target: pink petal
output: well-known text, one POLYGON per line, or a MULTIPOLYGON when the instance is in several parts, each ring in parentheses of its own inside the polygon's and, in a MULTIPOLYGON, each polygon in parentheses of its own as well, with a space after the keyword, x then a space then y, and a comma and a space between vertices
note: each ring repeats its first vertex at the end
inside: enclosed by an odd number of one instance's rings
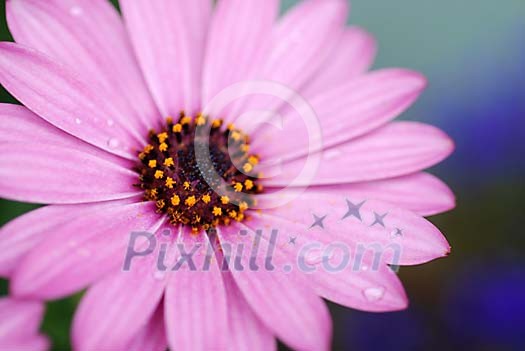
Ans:
POLYGON ((16 339, 0 340, 0 348, 4 350, 16 350, 23 351, 27 350, 34 351, 46 351, 50 349, 50 343, 47 337, 40 335, 30 337, 26 337, 22 339, 16 339))
POLYGON ((265 327, 252 310, 236 285, 230 272, 223 272, 223 278, 227 294, 229 336, 229 340, 228 344, 231 350, 271 351, 277 349, 276 341, 269 329, 265 327))
POLYGON ((359 183, 352 183, 327 186, 311 187, 308 191, 334 195, 345 194, 349 197, 372 199, 378 200, 392 204, 397 207, 404 208, 423 216, 429 216, 449 211, 455 207, 455 196, 446 184, 431 174, 422 172, 400 177, 375 181, 359 183))
POLYGON ((146 256, 136 257, 132 263, 129 271, 119 270, 91 287, 83 298, 76 312, 73 324, 72 338, 76 350, 124 350, 126 345, 139 333, 143 333, 159 304, 163 295, 165 286, 165 279, 157 279, 157 261, 159 244, 157 243, 156 250, 146 256))
MULTIPOLYGON (((275 82, 295 91, 299 91, 319 71, 333 49, 337 44, 343 32, 348 12, 348 2, 344 0, 311 0, 302 2, 290 10, 277 24, 273 31, 271 47, 264 62, 259 69, 256 75, 257 80, 265 82, 275 82)), ((271 91, 261 95, 257 95, 238 101, 238 109, 233 115, 260 110, 268 111, 277 110, 290 96, 284 96, 277 92, 271 91), (266 96, 271 93, 278 96, 266 96)))
POLYGON ((138 180, 137 173, 105 158, 101 158, 92 154, 58 145, 48 144, 35 144, 27 141, 0 145, 0 195, 3 197, 19 201, 39 203, 74 203, 112 200, 130 197, 139 193, 137 188, 133 186, 138 180))
POLYGON ((290 109, 288 113, 283 116, 283 127, 279 132, 272 128, 267 128, 254 139, 253 147, 261 149, 263 154, 269 155, 269 159, 277 158, 284 160, 307 154, 310 146, 318 144, 326 149, 350 140, 367 133, 385 124, 400 114, 413 104, 424 88, 426 84, 425 78, 419 74, 411 71, 399 69, 388 69, 370 73, 323 92, 308 101, 316 113, 320 126, 319 135, 309 135, 306 120, 294 110, 290 109), (293 138, 287 137, 294 134, 293 138))
POLYGON ((13 275, 11 283, 11 291, 16 295, 44 299, 53 299, 62 297, 77 291, 103 278, 109 273, 118 269, 123 263, 131 232, 154 232, 164 220, 155 213, 154 205, 150 203, 142 203, 130 204, 116 202, 103 204, 74 218, 68 216, 68 221, 59 226, 53 233, 45 233, 50 236, 36 246, 24 259, 13 275))
POLYGON ((210 0, 194 0, 189 2, 182 0, 158 0, 154 2, 147 0, 121 0, 120 5, 141 67, 153 96, 163 116, 176 116, 183 109, 189 113, 198 112, 200 105, 202 64, 204 52, 205 40, 210 20, 212 3, 210 0))
POLYGON ((356 268, 355 263, 349 260, 345 267, 338 268, 348 258, 355 258, 354 253, 348 250, 347 255, 339 247, 343 244, 338 237, 312 230, 305 230, 304 223, 290 221, 263 214, 256 216, 258 221, 280 232, 275 246, 279 248, 289 257, 291 262, 297 262, 300 256, 332 254, 325 261, 315 260, 310 264, 305 257, 305 263, 312 272, 304 272, 313 289, 322 297, 344 306, 366 311, 380 312, 400 310, 406 308, 408 301, 402 285, 397 276, 384 262, 374 262, 373 257, 365 256, 356 268), (296 236, 296 244, 290 244, 289 240, 290 236, 296 236))
POLYGON ((70 69, 35 51, 13 43, 2 42, 0 46, 0 82, 7 90, 32 111, 59 128, 111 153, 135 160, 136 148, 144 143, 142 135, 132 135, 117 118, 120 112, 107 102, 106 98, 98 86, 82 81, 80 77, 70 69))
POLYGON ((5 297, 0 299, 0 347, 3 340, 13 340, 26 338, 35 336, 38 332, 44 311, 44 306, 41 302, 20 300, 5 297))
POLYGON ((164 351, 168 348, 168 344, 166 334, 163 309, 165 304, 161 303, 145 327, 142 328, 134 337, 125 348, 126 351, 164 351))
POLYGON ((143 133, 153 126, 154 120, 158 118, 158 111, 149 93, 137 63, 122 21, 114 7, 107 1, 73 0, 53 0, 49 1, 27 0, 14 0, 6 3, 7 17, 10 30, 17 43, 33 48, 71 67, 81 76, 83 81, 90 81, 104 89, 104 95, 120 112, 114 116, 105 116, 120 121, 125 128, 130 128, 137 133, 143 133))
POLYGON ((278 251, 274 253, 273 258, 274 264, 277 268, 273 271, 264 266, 265 258, 268 248, 268 243, 260 239, 260 243, 250 228, 235 224, 218 233, 222 247, 229 247, 243 266, 244 270, 236 269, 230 261, 230 270, 237 285, 248 303, 258 317, 276 336, 293 349, 306 350, 328 350, 331 336, 331 322, 329 313, 324 303, 309 287, 303 277, 296 272, 285 273, 283 269, 292 262, 278 251), (252 257, 256 258, 256 262, 260 266, 258 270, 250 269, 250 261, 252 257), (258 247, 255 253, 246 248, 258 247), (246 230, 243 236, 241 230, 246 230))
POLYGON ((178 244, 183 247, 186 252, 190 253, 197 246, 201 246, 192 257, 196 270, 191 270, 188 265, 183 265, 179 270, 172 272, 167 286, 165 298, 165 312, 168 339, 170 348, 174 350, 225 350, 228 342, 229 327, 227 323, 226 296, 220 271, 216 260, 212 260, 208 271, 203 269, 210 246, 207 236, 203 233, 194 235, 189 231, 184 231, 179 237, 178 244))
POLYGON ((2 227, 0 230, 0 251, 2 254, 0 257, 0 276, 9 277, 16 269, 18 265, 29 252, 40 243, 45 240, 47 236, 72 218, 76 218, 96 209, 101 204, 96 203, 92 204, 62 205, 50 205, 30 212, 16 218, 2 227))
POLYGON ((302 91, 301 94, 306 97, 313 97, 344 83, 366 72, 372 64, 377 50, 377 44, 375 38, 369 33, 363 29, 358 27, 351 27, 346 29, 339 42, 328 59, 324 63, 319 73, 307 85, 302 91))
POLYGON ((290 197, 289 203, 272 211, 273 215, 301 224, 303 228, 302 233, 313 231, 307 235, 329 236, 331 240, 336 240, 346 244, 351 252, 364 248, 371 253, 378 253, 386 263, 398 265, 406 265, 421 264, 440 257, 446 256, 450 251, 450 246, 439 230, 431 223, 422 217, 411 212, 377 200, 353 196, 349 194, 339 192, 338 194, 331 193, 325 194, 307 191, 290 197), (315 221, 315 216, 324 218, 322 227, 315 221), (377 216, 384 216, 383 222, 376 222, 377 216), (357 211, 354 206, 360 207, 357 211))
POLYGON ((323 185, 377 180, 410 174, 431 167, 446 158, 453 151, 454 145, 451 139, 440 130, 432 126, 414 122, 393 122, 381 128, 360 138, 322 152, 319 168, 313 179, 303 178, 296 179, 298 175, 303 170, 305 159, 299 159, 282 165, 272 166, 268 169, 261 169, 265 173, 278 175, 264 181, 266 185, 275 186, 288 186, 295 179, 294 185, 323 185))
POLYGON ((24 143, 31 139, 31 144, 40 145, 52 145, 75 150, 102 158, 127 168, 131 168, 133 164, 127 160, 113 155, 83 141, 59 129, 32 112, 25 107, 20 105, 8 104, 0 104, 0 144, 24 143))
POLYGON ((203 106, 218 93, 232 84, 253 78, 256 69, 261 64, 267 53, 274 23, 279 11, 279 0, 254 0, 250 1, 238 0, 223 0, 218 3, 213 16, 209 32, 204 64, 203 81, 203 106))

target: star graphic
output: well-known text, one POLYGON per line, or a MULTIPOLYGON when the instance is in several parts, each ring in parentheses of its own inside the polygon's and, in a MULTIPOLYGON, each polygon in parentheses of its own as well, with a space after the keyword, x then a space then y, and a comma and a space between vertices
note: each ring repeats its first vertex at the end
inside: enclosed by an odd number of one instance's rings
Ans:
POLYGON ((394 233, 393 231, 393 236, 398 237, 403 236, 403 230, 399 228, 395 228, 394 233))
POLYGON ((375 220, 374 221, 370 226, 371 227, 377 224, 381 225, 384 229, 385 228, 384 219, 388 214, 388 212, 381 215, 374 211, 375 220))
POLYGON ((295 246, 296 245, 296 241, 297 237, 289 237, 289 241, 288 243, 295 246))
POLYGON ((344 215, 342 219, 345 219, 349 217, 353 216, 357 218, 361 221, 362 221, 360 210, 363 205, 366 201, 366 200, 358 204, 353 203, 347 199, 346 201, 348 209, 346 214, 344 215))
POLYGON ((309 227, 312 228, 316 226, 318 226, 323 229, 324 229, 324 222, 322 222, 326 219, 327 215, 320 217, 315 214, 313 214, 314 219, 314 223, 309 227))

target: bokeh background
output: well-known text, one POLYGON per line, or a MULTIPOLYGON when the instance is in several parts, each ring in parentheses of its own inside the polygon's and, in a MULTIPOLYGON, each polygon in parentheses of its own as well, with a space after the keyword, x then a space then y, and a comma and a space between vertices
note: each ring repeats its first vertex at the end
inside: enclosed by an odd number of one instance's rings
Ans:
MULTIPOLYGON (((331 306, 334 317, 334 350, 431 350, 435 349, 468 350, 525 350, 525 231, 522 224, 525 220, 525 0, 396 0, 353 0, 350 23, 362 26, 375 35, 380 46, 375 68, 398 66, 419 70, 429 78, 430 85, 422 99, 401 118, 424 121, 439 126, 453 137, 457 145, 456 154, 432 171, 446 181, 457 195, 457 210, 430 218, 446 235, 453 248, 450 257, 417 267, 401 267, 400 274, 411 300, 410 308, 402 313, 372 314, 331 306)), ((42 329, 52 338, 56 350, 69 350, 68 326, 79 296, 50 303, 42 329)), ((0 225, 36 206, 0 200, 0 225)), ((0 21, 0 40, 11 40, 3 11, 0 21)), ((0 93, 0 101, 16 103, 3 89, 0 93)), ((295 4, 297 0, 283 0, 283 11, 295 4)), ((0 281, 0 293, 6 293, 7 282, 0 281)))

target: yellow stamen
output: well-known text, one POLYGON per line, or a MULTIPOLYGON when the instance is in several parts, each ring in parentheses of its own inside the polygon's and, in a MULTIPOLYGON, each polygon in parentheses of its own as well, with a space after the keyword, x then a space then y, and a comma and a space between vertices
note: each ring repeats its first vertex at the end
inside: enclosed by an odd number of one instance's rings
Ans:
POLYGON ((158 179, 162 179, 164 175, 164 172, 160 170, 157 170, 154 175, 155 178, 158 179))
POLYGON ((215 120, 212 123, 212 128, 218 128, 222 125, 223 121, 219 119, 215 120))
POLYGON ((250 163, 246 163, 245 165, 244 163, 243 169, 245 173, 248 173, 252 171, 253 169, 253 165, 250 163))
POLYGON ((150 168, 155 168, 157 165, 157 161, 155 160, 149 160, 148 164, 150 168))
POLYGON ((211 196, 207 194, 202 197, 202 201, 206 204, 209 204, 207 203, 211 202, 211 196))
POLYGON ((236 183, 234 186, 235 193, 236 192, 241 192, 243 188, 243 185, 240 183, 236 183))
POLYGON ((165 206, 165 201, 163 200, 158 200, 156 203, 157 208, 160 209, 164 208, 165 206))
POLYGON ((171 202, 173 206, 178 206, 180 203, 180 197, 177 195, 173 195, 171 199, 171 202))
POLYGON ((189 182, 187 181, 183 183, 184 189, 186 190, 190 189, 191 186, 189 182))
POLYGON ((241 137, 241 134, 237 131, 233 131, 230 136, 231 136, 232 139, 236 141, 239 141, 241 137))
POLYGON ((169 115, 166 119, 166 121, 168 124, 172 124, 173 122, 173 118, 170 116, 169 115))
POLYGON ((229 203, 230 201, 229 197, 227 196, 222 196, 221 199, 221 203, 225 205, 229 203))
POLYGON ((157 136, 160 143, 164 143, 164 141, 168 138, 168 134, 165 132, 161 133, 160 132, 157 136))
POLYGON ((206 123, 206 119, 202 116, 198 116, 195 121, 198 126, 202 126, 203 125, 206 123))
POLYGON ((196 196, 192 196, 188 197, 185 201, 185 204, 190 207, 191 207, 195 205, 197 201, 195 197, 196 196))
POLYGON ((187 117, 183 117, 180 122, 182 125, 186 125, 190 123, 191 123, 191 117, 185 116, 187 117))
POLYGON ((247 203, 243 201, 244 202, 240 202, 239 207, 239 209, 243 212, 247 210, 248 209, 248 205, 247 203))
POLYGON ((256 165, 259 163, 259 158, 257 156, 253 155, 252 155, 248 158, 248 162, 253 165, 255 166, 256 165))
POLYGON ((151 145, 149 144, 144 147, 144 151, 143 152, 147 154, 148 153, 150 152, 155 148, 151 145))
POLYGON ((170 167, 168 166, 174 166, 174 163, 173 158, 169 157, 170 158, 166 158, 164 161, 164 166, 170 167))
POLYGON ((171 177, 167 177, 165 184, 168 188, 172 189, 174 184, 176 184, 176 183, 171 177))
POLYGON ((248 144, 244 144, 240 146, 241 152, 242 150, 245 154, 246 153, 250 150, 250 146, 248 144))
POLYGON ((159 146, 159 152, 160 150, 162 152, 167 151, 168 147, 168 145, 167 144, 163 142, 163 144, 162 142, 159 146))
POLYGON ((252 180, 248 179, 244 181, 244 183, 246 190, 251 190, 254 186, 254 184, 252 180))
POLYGON ((237 212, 234 210, 233 210, 229 212, 229 216, 234 219, 237 217, 237 212))
POLYGON ((221 216, 222 214, 222 209, 219 207, 214 207, 213 212, 214 215, 217 216, 221 216))
POLYGON ((180 133, 182 130, 182 125, 178 123, 174 125, 173 124, 172 131, 175 133, 180 133))

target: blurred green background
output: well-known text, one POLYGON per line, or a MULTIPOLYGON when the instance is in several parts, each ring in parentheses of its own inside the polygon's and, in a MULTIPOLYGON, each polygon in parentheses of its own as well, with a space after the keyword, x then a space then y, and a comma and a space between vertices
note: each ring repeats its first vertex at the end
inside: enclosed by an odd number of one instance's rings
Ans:
MULTIPOLYGON (((411 300, 411 307, 405 312, 378 315, 359 312, 332 306, 335 327, 334 350, 372 350, 386 347, 392 350, 449 349, 476 350, 525 350, 525 263, 525 234, 521 224, 525 214, 525 0, 490 1, 486 0, 397 0, 353 0, 350 23, 362 26, 375 35, 380 46, 375 67, 406 67, 421 71, 429 78, 430 86, 421 99, 402 118, 429 122, 447 131, 457 142, 457 153, 433 171, 452 187, 458 198, 458 207, 453 212, 430 218, 446 235, 453 248, 450 257, 418 267, 402 267, 400 274, 411 300)), ((51 337, 57 350, 69 349, 68 325, 79 296, 49 304, 43 328, 51 337)), ((0 225, 36 206, 0 200, 0 225)), ((0 21, 1 40, 11 40, 3 14, 0 21)), ((0 101, 16 103, 3 89, 0 93, 0 101)), ((283 12, 298 1, 283 0, 283 12)), ((3 280, 0 287, 4 294, 8 284, 3 280)))

